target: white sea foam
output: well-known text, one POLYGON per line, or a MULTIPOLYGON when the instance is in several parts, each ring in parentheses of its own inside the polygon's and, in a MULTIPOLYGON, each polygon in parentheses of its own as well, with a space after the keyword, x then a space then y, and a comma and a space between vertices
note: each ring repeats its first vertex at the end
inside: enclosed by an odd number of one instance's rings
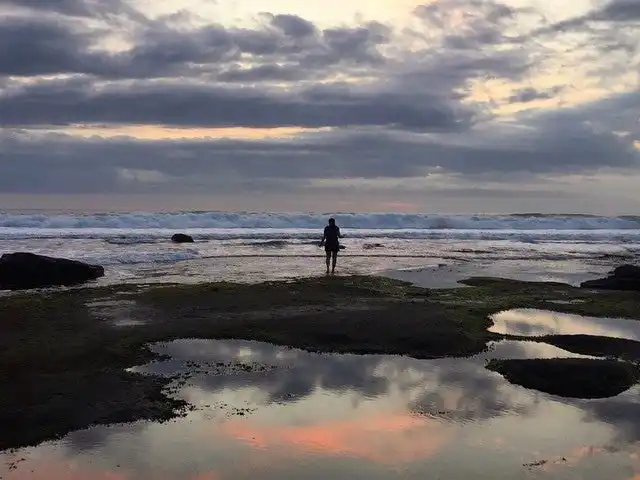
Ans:
POLYGON ((163 251, 165 252, 123 252, 111 253, 101 256, 95 256, 87 258, 88 261, 105 266, 123 264, 127 265, 146 264, 156 264, 171 263, 202 258, 198 251, 171 252, 163 251))
MULTIPOLYGON (((640 230, 558 230, 548 229, 535 230, 425 229, 357 229, 343 228, 343 232, 351 239, 358 239, 437 240, 451 239, 464 240, 508 240, 534 244, 542 241, 547 242, 554 241, 584 243, 603 242, 628 243, 640 243, 640 230)), ((169 242, 171 237, 177 230, 146 228, 148 229, 102 228, 29 228, 0 227, 0 240, 19 239, 100 239, 113 245, 128 245, 148 243, 169 242)), ((225 241, 254 240, 257 247, 262 242, 286 241, 299 242, 317 240, 322 231, 322 227, 314 229, 297 229, 241 228, 225 229, 187 228, 178 230, 190 234, 198 241, 225 241)))
MULTIPOLYGON (((317 229, 323 227, 329 214, 303 214, 199 212, 178 213, 126 213, 79 215, 61 214, 16 214, 0 213, 0 227, 21 229, 25 228, 36 229, 72 230, 85 229, 157 230, 216 229, 317 229)), ((560 230, 640 230, 640 217, 611 217, 576 215, 451 215, 372 213, 344 213, 332 215, 343 228, 365 230, 560 230)))
MULTIPOLYGON (((323 250, 318 247, 318 241, 329 214, 267 214, 200 212, 169 213, 133 213, 89 215, 16 214, 0 213, 0 254, 18 251, 25 251, 101 264, 107 267, 104 282, 174 281, 187 282, 221 279, 237 281, 256 281, 312 275, 323 268, 323 250), (194 236, 195 244, 173 244, 170 237, 179 231, 194 236)), ((571 215, 502 215, 498 216, 391 214, 353 214, 333 214, 346 236, 340 264, 343 272, 369 274, 393 269, 456 264, 487 268, 507 262, 529 262, 541 270, 563 268, 573 273, 588 271, 590 275, 625 261, 633 262, 640 258, 640 217, 602 217, 571 215), (370 242, 382 245, 380 249, 365 248, 370 242)))

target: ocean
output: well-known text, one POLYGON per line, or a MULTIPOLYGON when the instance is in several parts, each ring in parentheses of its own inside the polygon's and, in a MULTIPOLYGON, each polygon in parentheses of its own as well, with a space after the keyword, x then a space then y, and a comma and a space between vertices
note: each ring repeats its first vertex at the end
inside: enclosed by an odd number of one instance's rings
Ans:
POLYGON ((533 280, 549 280, 576 283, 599 275, 622 262, 633 262, 640 253, 640 217, 630 216, 613 217, 580 215, 515 214, 509 215, 458 215, 373 213, 342 213, 338 214, 218 212, 191 211, 175 213, 155 213, 143 212, 91 214, 16 212, 0 213, 0 253, 23 251, 74 259, 104 265, 107 273, 97 284, 130 283, 228 281, 251 282, 312 276, 324 273, 323 252, 317 245, 329 215, 335 217, 345 236, 338 268, 338 274, 371 274, 405 278, 426 286, 449 285, 462 277, 472 275, 493 275, 533 280), (196 239, 194 244, 172 244, 170 236, 178 232, 190 234, 196 239))

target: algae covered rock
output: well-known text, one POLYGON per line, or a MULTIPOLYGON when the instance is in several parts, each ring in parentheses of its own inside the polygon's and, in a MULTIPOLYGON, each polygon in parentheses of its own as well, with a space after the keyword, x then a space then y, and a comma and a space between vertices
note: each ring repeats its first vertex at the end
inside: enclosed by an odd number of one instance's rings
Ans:
POLYGON ((194 243, 194 238, 189 235, 181 233, 177 233, 172 236, 171 240, 175 243, 194 243))
POLYGON ((74 260, 44 256, 25 252, 17 252, 0 256, 0 289, 7 290, 17 290, 59 286, 70 286, 83 283, 104 276, 104 267, 97 265, 93 265, 74 260))
POLYGON ((640 375, 638 368, 633 364, 621 361, 600 359, 568 358, 557 358, 553 359, 523 359, 491 360, 485 368, 499 373, 511 383, 557 396, 579 398, 603 398, 615 396, 625 391, 638 382, 640 375))
POLYGON ((629 291, 640 291, 640 267, 626 264, 628 265, 622 265, 614 269, 607 277, 599 279, 586 281, 581 283, 581 288, 629 291))

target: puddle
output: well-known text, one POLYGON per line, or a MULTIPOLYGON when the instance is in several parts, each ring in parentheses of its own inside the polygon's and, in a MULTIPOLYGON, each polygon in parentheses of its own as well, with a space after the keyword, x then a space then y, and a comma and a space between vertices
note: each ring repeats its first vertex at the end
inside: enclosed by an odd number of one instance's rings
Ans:
POLYGON ((547 300, 546 302, 548 303, 562 305, 572 305, 581 304, 585 303, 585 300, 579 299, 575 299, 571 300, 547 300))
POLYGON ((134 312, 138 307, 137 302, 131 300, 109 299, 101 301, 95 301, 86 303, 86 305, 92 312, 95 317, 103 321, 108 321, 113 327, 127 327, 144 325, 146 322, 139 320, 134 320, 135 317, 134 312))
POLYGON ((579 354, 567 351, 547 343, 531 341, 499 341, 497 342, 488 342, 488 351, 472 358, 479 360, 502 359, 542 359, 565 358, 597 358, 597 357, 579 354))
POLYGON ((183 375, 174 394, 187 399, 196 407, 187 416, 163 424, 142 422, 87 429, 37 447, 0 453, 0 476, 3 480, 132 479, 185 479, 192 480, 365 478, 370 479, 546 478, 627 480, 640 470, 640 390, 636 387, 610 399, 578 400, 554 397, 507 383, 501 376, 483 368, 488 358, 499 357, 521 358, 574 355, 548 345, 529 342, 499 342, 491 345, 490 351, 469 359, 418 360, 399 356, 350 355, 322 355, 255 342, 183 340, 153 345, 155 350, 172 356, 169 360, 151 363, 135 370, 170 375, 183 375))
POLYGON ((495 314, 491 317, 495 324, 488 331, 500 334, 535 337, 549 335, 574 335, 578 334, 618 338, 640 341, 640 321, 625 319, 592 317, 541 310, 531 309, 515 309, 495 314))

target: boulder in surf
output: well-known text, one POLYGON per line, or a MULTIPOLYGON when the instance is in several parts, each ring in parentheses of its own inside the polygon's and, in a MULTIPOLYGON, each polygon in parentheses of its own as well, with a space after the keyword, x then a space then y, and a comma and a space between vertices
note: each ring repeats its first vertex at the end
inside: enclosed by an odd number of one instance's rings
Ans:
POLYGON ((633 265, 622 265, 613 270, 610 275, 604 278, 582 282, 580 286, 584 288, 609 290, 632 291, 640 291, 640 267, 633 265))
POLYGON ((93 265, 79 261, 45 256, 24 252, 16 252, 0 256, 0 290, 18 290, 58 286, 70 286, 80 284, 104 276, 104 267, 97 265, 93 265))
POLYGON ((189 235, 181 233, 177 233, 179 234, 174 234, 171 239, 173 243, 194 243, 194 238, 189 235))

